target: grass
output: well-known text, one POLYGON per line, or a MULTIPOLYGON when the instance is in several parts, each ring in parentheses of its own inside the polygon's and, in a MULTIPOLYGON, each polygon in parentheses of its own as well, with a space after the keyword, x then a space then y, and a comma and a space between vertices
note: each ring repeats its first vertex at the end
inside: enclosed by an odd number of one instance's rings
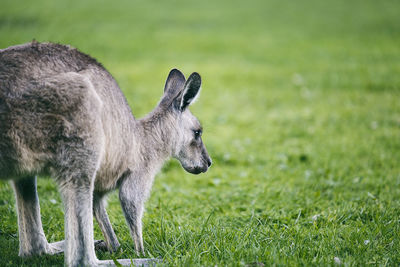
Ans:
MULTIPOLYGON (((35 40, 68 43, 97 58, 115 77, 127 97, 135 116, 141 117, 152 109, 161 97, 164 81, 170 69, 176 67, 188 74, 197 70, 203 77, 202 97, 191 109, 204 124, 204 140, 215 163, 208 173, 196 176, 185 173, 176 161, 168 162, 156 179, 144 219, 144 239, 148 257, 162 257, 164 265, 183 266, 341 265, 350 266, 377 265, 399 266, 400 262, 400 45, 400 3, 396 1, 239 1, 93 1, 20 1, 2 0, 0 12, 0 48, 35 40)), ((28 266, 63 265, 63 255, 22 259, 18 257, 17 221, 12 191, 7 182, 0 182, 0 266, 24 265, 28 266)), ((63 213, 60 199, 52 179, 39 179, 39 192, 44 229, 49 241, 63 240, 63 213)), ((98 258, 104 259, 135 257, 133 245, 115 193, 110 195, 108 212, 123 250, 115 255, 97 251, 98 258)), ((101 239, 101 233, 96 224, 95 237, 101 239)))

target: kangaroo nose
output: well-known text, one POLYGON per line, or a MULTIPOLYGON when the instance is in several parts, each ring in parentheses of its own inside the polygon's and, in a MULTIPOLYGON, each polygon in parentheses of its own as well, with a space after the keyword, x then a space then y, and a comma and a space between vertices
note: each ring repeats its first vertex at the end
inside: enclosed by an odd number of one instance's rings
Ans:
POLYGON ((209 157, 207 160, 208 167, 210 167, 212 165, 212 161, 209 157))

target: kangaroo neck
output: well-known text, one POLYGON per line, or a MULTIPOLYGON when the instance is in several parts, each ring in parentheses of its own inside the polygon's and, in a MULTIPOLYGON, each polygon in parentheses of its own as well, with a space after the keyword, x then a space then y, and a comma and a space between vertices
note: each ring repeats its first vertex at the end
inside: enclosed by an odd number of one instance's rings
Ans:
POLYGON ((157 108, 145 117, 137 121, 135 129, 135 138, 139 148, 137 158, 138 156, 138 163, 142 166, 146 167, 150 169, 155 168, 159 168, 172 154, 172 146, 174 127, 175 123, 174 123, 172 115, 159 108, 157 108))

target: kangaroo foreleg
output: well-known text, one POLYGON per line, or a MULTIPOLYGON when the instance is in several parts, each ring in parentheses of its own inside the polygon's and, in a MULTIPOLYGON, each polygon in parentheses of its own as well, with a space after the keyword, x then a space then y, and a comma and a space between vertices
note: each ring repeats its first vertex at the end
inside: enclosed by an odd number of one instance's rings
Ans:
POLYGON ((119 197, 122 209, 126 219, 128 225, 130 229, 131 235, 133 239, 135 244, 135 248, 138 255, 144 254, 144 250, 142 234, 142 219, 144 208, 144 203, 148 196, 151 186, 151 179, 145 179, 139 175, 135 176, 131 174, 131 175, 124 180, 120 186, 119 197))

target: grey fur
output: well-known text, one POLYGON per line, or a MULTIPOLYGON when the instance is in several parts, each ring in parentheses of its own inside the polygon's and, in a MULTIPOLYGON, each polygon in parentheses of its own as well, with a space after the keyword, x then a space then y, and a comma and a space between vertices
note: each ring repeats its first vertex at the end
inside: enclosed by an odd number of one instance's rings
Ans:
MULTIPOLYGON (((113 230, 105 208, 105 194, 119 187, 119 196, 122 208, 138 253, 144 253, 142 234, 142 217, 144 210, 144 203, 150 192, 154 177, 169 156, 178 159, 185 170, 195 174, 207 171, 212 162, 201 139, 201 125, 187 108, 200 91, 201 79, 197 73, 192 74, 187 81, 180 71, 172 70, 167 79, 161 101, 151 113, 142 119, 135 120, 125 98, 114 79, 97 61, 73 48, 57 44, 33 42, 0 50, 0 179, 10 179, 15 192, 18 214, 20 246, 19 256, 27 256, 38 254, 53 254, 64 250, 66 266, 92 265, 113 265, 112 261, 98 261, 94 251, 93 226, 93 212, 99 224, 109 251, 118 250, 119 243, 113 230), (36 186, 36 174, 52 176, 57 184, 63 200, 65 212, 65 242, 48 243, 43 232, 36 186)), ((131 263, 125 259, 121 263, 131 263)))

